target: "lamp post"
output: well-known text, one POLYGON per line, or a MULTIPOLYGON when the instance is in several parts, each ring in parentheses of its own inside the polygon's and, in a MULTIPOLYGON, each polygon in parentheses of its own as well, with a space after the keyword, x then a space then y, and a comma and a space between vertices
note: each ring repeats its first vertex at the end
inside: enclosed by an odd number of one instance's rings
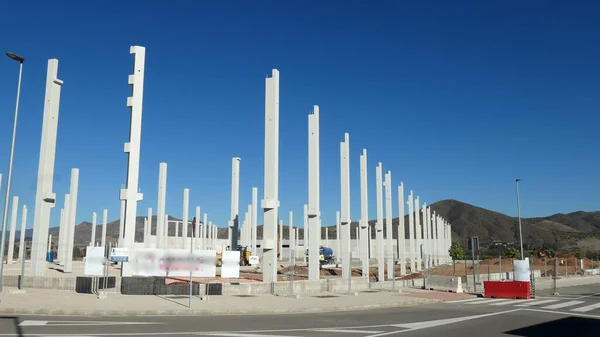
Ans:
POLYGON ((517 197, 518 215, 519 230, 520 246, 521 260, 525 259, 524 258, 523 248, 522 229, 520 211, 520 206, 519 187, 519 181, 522 179, 516 179, 516 193, 517 197))
POLYGON ((7 52, 6 55, 20 64, 18 83, 17 90, 16 103, 13 128, 11 148, 9 160, 9 164, 7 181, 2 226, 2 233, 0 245, 0 293, 2 290, 2 283, 4 260, 5 237, 7 220, 10 195, 12 172, 14 153, 16 134, 18 113, 20 94, 21 82, 24 57, 13 53, 7 52))

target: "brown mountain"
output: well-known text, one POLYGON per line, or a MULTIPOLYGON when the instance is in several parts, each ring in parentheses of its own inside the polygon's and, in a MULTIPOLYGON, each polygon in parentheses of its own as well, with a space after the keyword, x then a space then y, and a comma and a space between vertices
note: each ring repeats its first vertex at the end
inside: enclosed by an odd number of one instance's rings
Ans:
MULTIPOLYGON (((543 248, 551 248, 561 252, 588 251, 600 250, 600 212, 587 212, 580 211, 567 214, 557 214, 541 218, 522 218, 522 222, 524 245, 527 250, 534 247, 543 248)), ((432 210, 444 217, 452 224, 453 238, 466 246, 466 239, 470 236, 479 236, 482 248, 490 246, 494 242, 501 242, 509 244, 518 244, 518 219, 513 217, 455 200, 442 200, 431 205, 432 210)), ((83 222, 75 227, 75 244, 80 245, 88 245, 91 235, 91 223, 83 222)), ((110 241, 115 242, 118 236, 119 220, 107 223, 107 235, 110 241)), ((144 216, 138 216, 136 224, 136 240, 141 241, 143 237, 144 216)), ((352 222, 351 227, 351 237, 355 239, 358 222, 352 222)), ((227 238, 227 228, 219 228, 218 238, 227 238)), ((329 238, 336 238, 336 226, 329 226, 329 238)), ((51 228, 49 233, 53 235, 53 241, 58 241, 58 228, 51 228)), ((375 236, 375 220, 370 220, 373 238, 375 236)), ((289 228, 284 226, 283 235, 286 240, 289 236, 289 228)), ((257 228, 258 239, 262 238, 262 225, 257 228)), ((96 238, 99 239, 101 234, 101 226, 97 226, 96 238)), ((152 222, 152 234, 156 229, 156 215, 152 222)), ((304 238, 303 229, 299 227, 299 237, 304 238)), ((325 238, 326 227, 322 227, 321 236, 325 238)), ((170 225, 169 235, 174 235, 174 228, 170 225)), ((394 217, 392 224, 398 224, 399 219, 394 217)), ((397 237, 397 227, 394 226, 394 238, 397 237)), ((191 225, 188 229, 188 236, 191 235, 191 225)), ((408 216, 405 216, 405 224, 408 224, 408 216)), ((181 220, 171 216, 170 220, 181 220)), ((405 232, 408 237, 408 225, 405 232)), ((384 220, 384 229, 386 225, 384 220)))

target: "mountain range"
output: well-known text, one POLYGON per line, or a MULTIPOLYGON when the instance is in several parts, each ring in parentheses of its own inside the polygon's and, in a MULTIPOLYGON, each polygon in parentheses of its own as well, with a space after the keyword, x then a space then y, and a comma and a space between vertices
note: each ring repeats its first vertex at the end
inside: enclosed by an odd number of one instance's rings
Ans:
MULTIPOLYGON (((555 214, 550 216, 537 218, 522 218, 523 238, 525 249, 542 248, 550 248, 560 252, 593 251, 600 250, 600 212, 587 212, 580 211, 566 214, 555 214)), ((471 236, 478 236, 482 247, 490 247, 494 245, 517 245, 519 241, 518 219, 513 217, 455 200, 442 200, 431 205, 431 209, 449 221, 452 225, 452 238, 466 247, 467 238, 471 236)), ((91 235, 92 224, 88 222, 82 222, 75 227, 75 245, 88 245, 91 235)), ((107 224, 107 239, 115 244, 119 231, 119 219, 107 224)), ((144 216, 138 216, 136 222, 136 241, 143 241, 144 216)), ((336 226, 322 227, 322 239, 327 231, 329 238, 336 238, 336 226)), ((53 237, 53 242, 57 244, 59 228, 55 227, 50 229, 50 233, 53 237)), ((227 228, 218 228, 218 238, 227 238, 227 228)), ((358 222, 351 222, 351 235, 354 240, 358 222)), ((256 228, 258 240, 262 238, 262 224, 256 228)), ((284 226, 283 234, 284 238, 288 238, 289 232, 289 226, 284 226)), ((373 237, 375 232, 374 227, 376 220, 369 220, 373 237)), ((97 226, 96 238, 98 242, 101 234, 101 226, 97 226)), ((406 229, 405 237, 408 237, 408 215, 405 219, 406 229)), ((168 235, 174 235, 175 230, 174 226, 170 226, 168 235)), ((152 222, 152 233, 156 227, 156 215, 152 222)), ((299 227, 299 236, 303 239, 303 229, 299 227)), ((399 224, 399 218, 394 218, 392 224, 399 224)), ((31 236, 31 230, 26 230, 26 238, 31 236)), ((396 225, 393 238, 397 238, 396 225)), ((191 235, 191 225, 188 229, 188 236, 191 235)), ((168 217, 172 220, 181 220, 173 217, 168 217)), ((20 237, 18 231, 16 237, 20 237)), ((384 229, 386 224, 384 220, 384 229)))

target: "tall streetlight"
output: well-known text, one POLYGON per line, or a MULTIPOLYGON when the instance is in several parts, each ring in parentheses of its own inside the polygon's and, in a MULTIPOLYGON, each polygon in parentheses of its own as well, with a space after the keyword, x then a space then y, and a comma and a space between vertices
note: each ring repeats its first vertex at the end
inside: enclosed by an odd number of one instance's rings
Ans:
POLYGON ((8 211, 10 196, 11 183, 13 162, 15 145, 18 114, 22 74, 24 57, 13 53, 7 52, 6 55, 20 64, 15 111, 10 155, 9 160, 8 174, 7 181, 2 226, 2 233, 0 245, 0 293, 2 290, 2 284, 4 260, 4 250, 5 246, 6 230, 8 211))
POLYGON ((519 181, 522 179, 516 179, 516 188, 517 200, 518 212, 519 232, 520 244, 521 260, 524 260, 523 246, 522 231, 521 221, 520 212, 520 206, 519 187, 519 181))

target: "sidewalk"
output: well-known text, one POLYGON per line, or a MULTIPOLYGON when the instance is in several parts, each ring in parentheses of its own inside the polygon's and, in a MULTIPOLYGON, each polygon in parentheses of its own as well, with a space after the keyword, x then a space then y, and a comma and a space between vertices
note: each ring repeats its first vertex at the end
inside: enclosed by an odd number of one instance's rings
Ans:
POLYGON ((0 296, 0 314, 91 316, 105 316, 210 315, 269 314, 331 312, 374 309, 416 305, 448 300, 451 294, 403 288, 403 293, 384 291, 358 292, 357 297, 340 293, 324 293, 304 295, 297 299, 270 295, 233 295, 211 296, 208 301, 192 296, 192 307, 188 308, 188 296, 138 296, 109 293, 107 298, 100 300, 92 294, 79 294, 68 291, 56 291, 40 289, 29 289, 23 294, 10 294, 10 288, 5 288, 0 296))

